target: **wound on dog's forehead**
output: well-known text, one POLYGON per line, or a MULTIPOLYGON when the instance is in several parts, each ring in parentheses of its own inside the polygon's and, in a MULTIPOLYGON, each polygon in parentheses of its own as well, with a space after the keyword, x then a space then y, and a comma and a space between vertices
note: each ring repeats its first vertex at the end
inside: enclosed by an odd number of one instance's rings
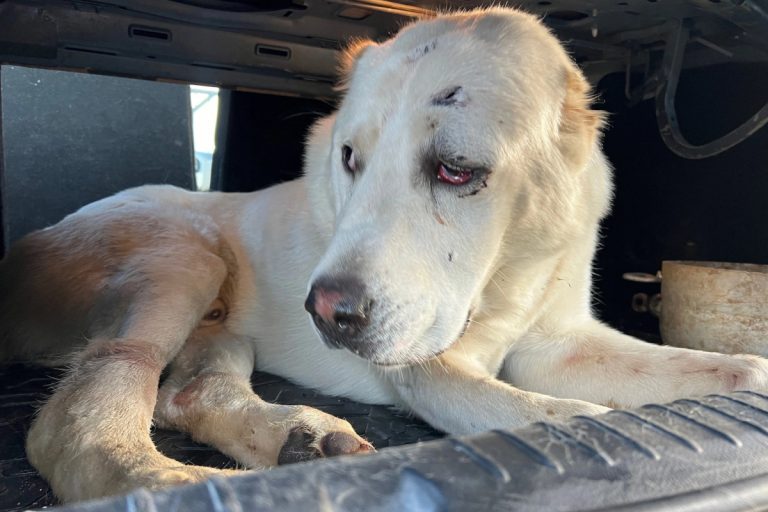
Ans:
POLYGON ((436 41, 433 41, 425 45, 417 48, 410 52, 407 57, 407 62, 411 63, 419 59, 430 52, 430 51, 435 49, 437 45, 436 41))
POLYGON ((432 105, 439 106, 463 106, 467 105, 468 97, 462 86, 452 86, 442 91, 433 97, 431 101, 432 105))

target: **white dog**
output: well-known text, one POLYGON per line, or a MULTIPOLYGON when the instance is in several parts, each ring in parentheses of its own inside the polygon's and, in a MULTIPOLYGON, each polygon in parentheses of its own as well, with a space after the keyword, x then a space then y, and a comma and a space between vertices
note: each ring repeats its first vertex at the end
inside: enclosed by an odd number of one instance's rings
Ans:
POLYGON ((56 225, 20 240, 0 267, 0 328, 5 356, 72 365, 72 370, 40 412, 28 437, 28 457, 65 501, 201 479, 219 470, 184 465, 160 454, 150 441, 150 423, 180 429, 253 468, 319 456, 372 450, 346 422, 307 407, 266 404, 252 390, 248 380, 254 366, 322 391, 372 403, 399 404, 448 433, 464 434, 654 402, 744 388, 768 391, 768 363, 754 356, 729 356, 646 344, 598 323, 590 311, 590 265, 611 194, 610 168, 599 146, 603 115, 589 109, 589 85, 554 37, 532 16, 503 8, 441 16, 412 24, 384 44, 362 43, 349 49, 344 78, 346 93, 338 113, 317 123, 308 141, 305 178, 250 194, 192 193, 161 185, 130 190, 87 206, 56 225), (157 391, 161 371, 170 363, 169 376, 157 391))

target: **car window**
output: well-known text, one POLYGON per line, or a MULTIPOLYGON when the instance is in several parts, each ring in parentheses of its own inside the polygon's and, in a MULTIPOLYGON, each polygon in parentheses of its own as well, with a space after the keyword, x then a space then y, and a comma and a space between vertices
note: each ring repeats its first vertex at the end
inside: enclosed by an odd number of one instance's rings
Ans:
POLYGON ((197 190, 209 190, 211 182, 211 172, 213 156, 215 149, 215 138, 219 107, 219 89, 215 87, 190 85, 190 98, 192 114, 194 157, 195 181, 197 190))

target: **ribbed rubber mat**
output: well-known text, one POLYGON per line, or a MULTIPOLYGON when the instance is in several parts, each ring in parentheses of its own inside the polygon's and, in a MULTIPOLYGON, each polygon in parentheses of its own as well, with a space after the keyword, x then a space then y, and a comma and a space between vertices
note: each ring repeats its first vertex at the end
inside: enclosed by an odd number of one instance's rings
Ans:
MULTIPOLYGON (((61 375, 60 370, 14 365, 0 368, 0 511, 22 510, 54 505, 56 501, 47 484, 27 462, 24 447, 25 435, 37 407, 50 393, 51 388, 61 375)), ((378 449, 439 438, 442 435, 421 421, 387 407, 361 404, 345 399, 325 396, 290 383, 278 377, 258 372, 251 377, 254 388, 265 400, 286 404, 301 404, 313 406, 326 412, 346 419, 378 449)), ((234 467, 233 461, 210 447, 196 443, 187 436, 178 432, 155 429, 153 438, 161 451, 167 455, 183 462, 216 467, 234 467)))
POLYGON ((97 512, 172 510, 261 511, 472 511, 489 510, 512 511, 666 510, 721 511, 764 510, 768 505, 768 397, 757 393, 739 392, 731 394, 643 407, 629 411, 616 411, 594 418, 577 417, 559 424, 541 423, 513 431, 497 431, 456 439, 451 438, 384 450, 375 455, 329 459, 243 475, 155 493, 138 491, 128 496, 89 504, 78 511, 97 512))

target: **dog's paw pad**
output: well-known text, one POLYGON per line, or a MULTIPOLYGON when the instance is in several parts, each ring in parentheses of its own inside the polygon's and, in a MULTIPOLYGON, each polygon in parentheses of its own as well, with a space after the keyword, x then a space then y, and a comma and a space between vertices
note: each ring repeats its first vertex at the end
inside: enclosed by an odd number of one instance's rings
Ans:
POLYGON ((320 445, 323 455, 328 456, 333 456, 349 454, 366 453, 375 451, 372 445, 364 441, 362 443, 359 438, 348 433, 342 432, 331 432, 321 439, 320 445))
POLYGON ((295 427, 290 432, 287 440, 281 449, 277 459, 280 465, 306 461, 321 457, 322 455, 318 449, 312 446, 315 439, 314 435, 303 427, 295 427))

